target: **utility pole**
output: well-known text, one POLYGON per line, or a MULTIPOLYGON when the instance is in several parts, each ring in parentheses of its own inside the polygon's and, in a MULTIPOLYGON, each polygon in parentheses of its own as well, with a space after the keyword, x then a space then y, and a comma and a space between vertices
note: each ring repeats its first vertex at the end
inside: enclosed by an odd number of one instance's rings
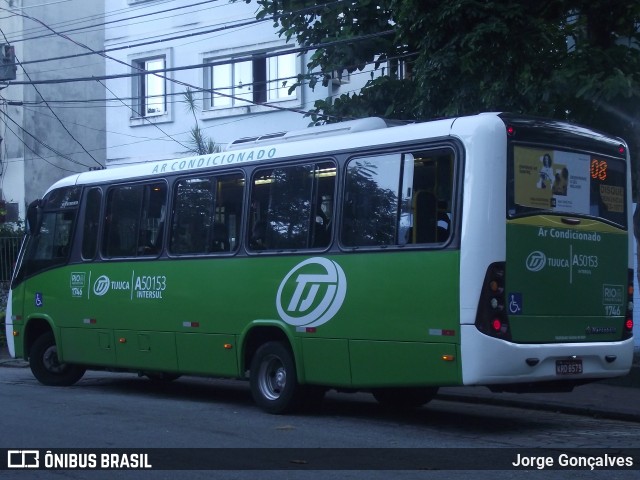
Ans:
MULTIPOLYGON (((5 82, 16 79, 17 68, 15 58, 15 49, 13 46, 6 44, 0 44, 0 82, 5 82)), ((0 190, 0 224, 5 223, 7 211, 6 208, 6 203, 0 190)), ((0 174, 3 174, 2 165, 2 159, 0 156, 0 174)), ((2 137, 0 137, 0 146, 3 140, 2 137)))

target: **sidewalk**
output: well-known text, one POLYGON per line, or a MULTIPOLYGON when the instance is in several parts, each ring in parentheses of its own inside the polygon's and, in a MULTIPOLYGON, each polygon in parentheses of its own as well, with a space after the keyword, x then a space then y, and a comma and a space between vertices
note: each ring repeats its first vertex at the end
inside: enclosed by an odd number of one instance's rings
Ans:
POLYGON ((538 394, 492 393, 487 387, 450 387, 440 388, 438 398, 443 400, 516 407, 591 416, 629 421, 640 422, 640 353, 637 352, 631 371, 627 376, 608 380, 603 380, 580 386, 568 393, 542 393, 538 394))
MULTIPOLYGON (((506 393, 492 393, 487 387, 444 387, 439 389, 438 398, 442 400, 516 407, 583 415, 636 422, 640 422, 640 355, 637 354, 635 362, 629 375, 625 377, 592 383, 575 388, 571 393, 518 394, 506 393)), ((0 367, 26 368, 29 364, 23 360, 10 358, 5 347, 0 347, 0 367)))

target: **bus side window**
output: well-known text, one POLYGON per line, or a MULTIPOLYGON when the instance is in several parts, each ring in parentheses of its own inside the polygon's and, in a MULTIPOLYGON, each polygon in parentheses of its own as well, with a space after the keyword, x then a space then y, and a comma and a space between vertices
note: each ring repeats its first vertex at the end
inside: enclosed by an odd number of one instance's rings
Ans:
POLYGON ((258 170, 254 175, 251 189, 250 218, 247 247, 251 251, 274 250, 293 250, 313 248, 327 248, 331 240, 332 224, 331 220, 336 170, 332 162, 315 163, 258 170))
POLYGON ((216 177, 216 185, 214 211, 214 220, 212 224, 212 230, 209 243, 209 251, 214 253, 217 252, 232 252, 236 251, 239 245, 239 240, 238 236, 241 224, 245 181, 243 174, 239 173, 216 177))
POLYGON ((416 192, 414 199, 414 209, 415 213, 413 230, 414 234, 413 243, 432 243, 436 241, 437 235, 437 199, 434 193, 425 190, 416 192))
POLYGON ((158 184, 145 185, 143 191, 143 205, 142 209, 139 229, 137 251, 138 255, 147 256, 154 256, 160 254, 162 250, 163 242, 167 189, 165 183, 156 183, 158 184))
POLYGON ((396 154, 354 158, 348 163, 345 196, 343 206, 343 220, 341 238, 343 244, 350 247, 365 246, 377 246, 392 245, 396 243, 398 232, 398 189, 400 185, 401 155, 396 154))
POLYGON ((163 182, 143 185, 127 185, 117 186, 109 190, 107 197, 106 215, 103 236, 103 253, 106 258, 117 257, 151 256, 159 254, 162 248, 163 229, 166 204, 166 186, 163 182))
POLYGON ((190 178, 181 180, 176 183, 170 238, 169 251, 177 255, 235 252, 238 246, 238 233, 241 216, 244 185, 244 175, 235 173, 218 177, 196 178, 190 178))
POLYGON ((213 212, 213 181, 209 178, 190 178, 181 180, 176 183, 172 224, 169 249, 172 254, 194 254, 206 252, 206 240, 213 212))
POLYGON ((443 243, 449 238, 451 231, 451 213, 453 182, 452 160, 453 156, 451 152, 419 152, 413 154, 413 180, 412 187, 413 191, 412 212, 414 222, 413 227, 413 235, 409 243, 421 244, 428 243, 443 243))
POLYGON ((348 247, 382 247, 396 245, 444 243, 450 235, 453 177, 452 162, 453 154, 449 151, 437 150, 353 158, 347 163, 347 174, 343 206, 343 220, 341 232, 341 242, 348 247))
POLYGON ((82 247, 82 258, 86 260, 90 260, 94 259, 97 252, 98 236, 101 203, 102 197, 102 192, 100 188, 91 188, 87 193, 84 216, 82 247))

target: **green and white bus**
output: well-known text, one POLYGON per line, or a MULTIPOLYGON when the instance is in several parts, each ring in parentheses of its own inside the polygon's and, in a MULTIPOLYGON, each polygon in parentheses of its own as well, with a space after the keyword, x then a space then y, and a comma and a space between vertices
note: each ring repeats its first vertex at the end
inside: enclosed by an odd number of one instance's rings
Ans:
POLYGON ((486 114, 392 127, 377 117, 236 141, 222 153, 82 173, 60 180, 29 208, 27 234, 12 282, 6 325, 11 356, 27 359, 36 378, 45 385, 72 385, 89 369, 131 371, 166 380, 188 375, 248 379, 255 402, 267 412, 280 413, 320 399, 327 389, 372 392, 381 403, 403 406, 424 405, 441 386, 484 385, 495 391, 559 391, 598 379, 627 374, 633 355, 630 161, 624 141, 567 123, 505 114, 486 114))

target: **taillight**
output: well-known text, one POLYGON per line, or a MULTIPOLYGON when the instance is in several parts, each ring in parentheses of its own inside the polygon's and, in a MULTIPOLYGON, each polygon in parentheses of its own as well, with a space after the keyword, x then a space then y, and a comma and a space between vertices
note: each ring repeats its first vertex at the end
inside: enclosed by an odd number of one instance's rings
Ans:
POLYGON ((634 284, 634 270, 629 268, 628 273, 627 308, 626 308, 622 339, 627 339, 633 337, 633 306, 634 284))
POLYGON ((507 340, 511 340, 511 335, 505 305, 506 298, 505 291, 505 262, 497 262, 492 264, 488 267, 482 287, 477 313, 475 325, 481 332, 494 337, 507 340))

